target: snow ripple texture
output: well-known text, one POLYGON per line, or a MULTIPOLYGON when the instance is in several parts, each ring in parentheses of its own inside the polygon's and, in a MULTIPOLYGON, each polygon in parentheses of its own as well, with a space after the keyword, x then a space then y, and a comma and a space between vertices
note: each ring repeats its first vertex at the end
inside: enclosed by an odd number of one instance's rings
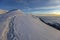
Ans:
POLYGON ((7 40, 18 40, 18 39, 14 31, 14 22, 13 24, 15 17, 15 15, 11 20, 9 24, 9 32, 7 34, 7 40))

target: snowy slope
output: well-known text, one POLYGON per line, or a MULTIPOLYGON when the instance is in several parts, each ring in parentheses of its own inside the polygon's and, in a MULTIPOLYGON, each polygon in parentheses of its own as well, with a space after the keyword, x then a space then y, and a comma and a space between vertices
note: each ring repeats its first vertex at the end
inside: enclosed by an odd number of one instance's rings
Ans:
POLYGON ((59 31, 60 29, 60 16, 39 16, 41 17, 37 17, 46 24, 47 24, 53 27, 54 28, 58 29, 59 31))
POLYGON ((1 37, 4 33, 4 30, 7 30, 8 27, 5 26, 8 26, 10 21, 12 17, 16 16, 18 13, 18 15, 22 13, 20 10, 15 9, 13 10, 12 10, 4 14, 0 14, 0 40, 2 37, 1 37), (20 13, 19 14, 19 12, 20 12, 20 13))
MULTIPOLYGON (((0 31, 2 31, 2 32, 0 32, 2 36, 2 39, 0 35, 0 38, 1 40, 60 40, 60 31, 57 30, 48 25, 47 25, 38 19, 40 19, 34 16, 31 15, 26 15, 20 12, 20 11, 15 10, 10 12, 10 13, 6 14, 6 18, 8 19, 1 24, 4 24, 5 26, 2 25, 3 28, 2 29, 0 28, 0 31), (11 13, 15 15, 10 15, 11 13), (4 23, 5 22, 5 24, 4 23), (6 27, 4 28, 4 27, 6 27), (8 14, 9 14, 9 15, 8 14), (3 31, 2 30, 3 30, 3 31)), ((1 27, 1 26, 0 26, 1 27)))

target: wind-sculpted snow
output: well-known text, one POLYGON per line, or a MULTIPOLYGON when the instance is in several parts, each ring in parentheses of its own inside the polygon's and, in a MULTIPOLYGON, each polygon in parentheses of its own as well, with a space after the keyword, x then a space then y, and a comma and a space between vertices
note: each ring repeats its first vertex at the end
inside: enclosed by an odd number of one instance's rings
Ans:
POLYGON ((10 22, 9 25, 9 30, 7 34, 7 40, 17 40, 19 39, 15 39, 17 38, 15 33, 14 32, 14 22, 13 24, 14 20, 15 17, 13 17, 10 22))
MULTIPOLYGON (((13 11, 8 12, 8 14, 4 14, 4 16, 2 15, 1 14, 0 21, 1 19, 0 24, 0 40, 60 40, 60 31, 57 30, 48 25, 47 25, 43 22, 40 20, 38 19, 40 18, 35 17, 37 16, 23 14, 23 13, 17 10, 13 11)), ((44 20, 46 20, 45 18, 44 20)), ((50 20, 50 19, 49 18, 49 20, 50 20)), ((48 22, 49 22, 49 21, 48 20, 48 22)), ((51 23, 52 23, 52 22, 51 21, 51 23)))
POLYGON ((47 24, 59 30, 60 30, 60 16, 43 16, 39 17, 40 20, 46 24, 47 24))
POLYGON ((12 17, 12 18, 9 24, 9 30, 7 34, 7 40, 59 40, 60 35, 59 34, 60 32, 59 31, 54 29, 40 21, 39 19, 34 16, 30 15, 31 16, 27 15, 22 15, 24 16, 17 15, 19 16, 12 17), (57 34, 59 35, 56 35, 57 34))
MULTIPOLYGON (((14 10, 12 10, 4 14, 0 14, 0 40, 6 40, 6 36, 8 36, 6 34, 10 28, 8 27, 10 26, 9 23, 10 25, 9 21, 11 21, 11 17, 13 20, 12 16, 13 17, 17 15, 19 15, 23 12, 18 13, 20 12, 17 10, 12 11, 14 10)), ((13 22, 12 21, 12 23, 13 23, 13 22)), ((12 27, 13 27, 13 26, 12 25, 12 27)), ((13 31, 13 30, 12 29, 12 31, 13 31)))

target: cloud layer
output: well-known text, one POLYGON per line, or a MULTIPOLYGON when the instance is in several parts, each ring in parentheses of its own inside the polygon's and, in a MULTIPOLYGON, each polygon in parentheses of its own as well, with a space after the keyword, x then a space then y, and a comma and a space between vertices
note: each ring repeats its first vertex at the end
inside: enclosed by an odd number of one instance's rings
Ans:
POLYGON ((0 8, 3 9, 8 9, 8 10, 16 8, 21 9, 26 12, 38 11, 42 11, 40 12, 44 11, 45 12, 53 10, 60 10, 60 0, 0 0, 0 8))

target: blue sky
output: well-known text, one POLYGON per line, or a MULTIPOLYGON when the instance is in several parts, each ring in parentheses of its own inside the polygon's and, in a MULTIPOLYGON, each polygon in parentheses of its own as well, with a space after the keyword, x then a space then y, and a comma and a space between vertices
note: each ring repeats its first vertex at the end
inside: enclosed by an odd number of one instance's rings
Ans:
POLYGON ((60 0, 0 0, 0 9, 8 10, 15 9, 15 8, 20 9, 25 12, 28 13, 39 14, 52 13, 58 13, 56 12, 60 13, 59 10, 60 12, 60 0))

